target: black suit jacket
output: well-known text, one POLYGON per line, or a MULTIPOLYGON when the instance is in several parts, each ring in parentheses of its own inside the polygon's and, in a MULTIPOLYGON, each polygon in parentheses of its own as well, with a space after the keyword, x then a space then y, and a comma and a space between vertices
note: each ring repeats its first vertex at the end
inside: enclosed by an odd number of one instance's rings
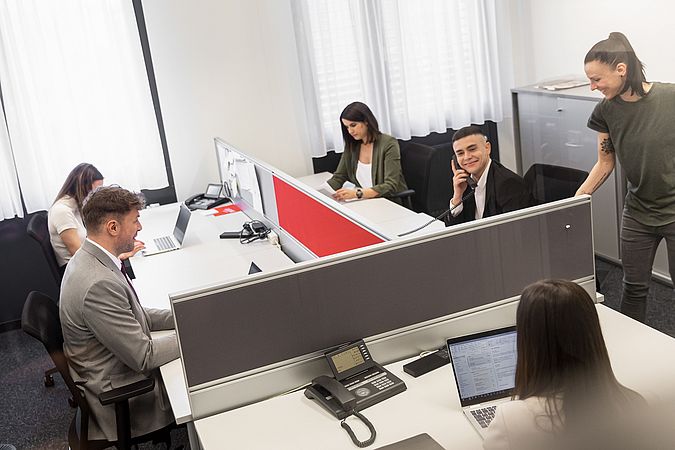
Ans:
MULTIPOLYGON (((528 207, 534 205, 535 203, 528 187, 521 177, 506 168, 498 162, 493 160, 490 165, 486 185, 485 205, 483 218, 528 207)), ((449 216, 446 220, 447 225, 453 225, 471 221, 475 219, 476 205, 473 194, 468 199, 463 202, 463 211, 456 217, 449 216)))

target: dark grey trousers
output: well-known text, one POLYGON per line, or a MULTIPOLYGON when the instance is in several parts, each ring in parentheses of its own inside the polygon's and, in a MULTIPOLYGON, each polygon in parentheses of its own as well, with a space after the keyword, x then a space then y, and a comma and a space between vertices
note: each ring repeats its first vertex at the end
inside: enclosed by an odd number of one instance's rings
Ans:
POLYGON ((646 312, 646 304, 652 273, 652 268, 657 248, 662 239, 666 240, 669 268, 671 280, 675 281, 675 222, 664 226, 652 227, 644 225, 629 216, 624 209, 622 221, 621 238, 622 260, 624 273, 623 284, 623 293, 621 303, 621 312, 644 323, 646 312))

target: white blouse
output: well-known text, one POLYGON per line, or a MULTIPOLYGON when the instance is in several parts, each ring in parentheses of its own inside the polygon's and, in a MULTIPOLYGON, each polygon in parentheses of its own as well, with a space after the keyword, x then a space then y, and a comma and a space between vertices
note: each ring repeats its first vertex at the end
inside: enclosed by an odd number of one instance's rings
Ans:
POLYGON ((372 164, 365 164, 359 161, 358 162, 356 173, 356 178, 362 188, 370 188, 373 186, 372 177, 372 164))

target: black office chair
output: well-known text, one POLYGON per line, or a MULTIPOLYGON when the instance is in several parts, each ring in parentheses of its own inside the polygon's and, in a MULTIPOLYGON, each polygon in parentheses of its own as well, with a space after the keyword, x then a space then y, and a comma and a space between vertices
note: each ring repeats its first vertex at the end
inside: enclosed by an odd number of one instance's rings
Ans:
MULTIPOLYGON (((58 288, 60 289, 62 274, 57 262, 55 254, 52 246, 50 240, 47 221, 48 215, 47 211, 39 211, 32 216, 27 225, 27 234, 37 241, 45 257, 45 259, 58 288)), ((45 386, 50 387, 54 385, 53 374, 57 372, 57 368, 55 367, 44 372, 44 382, 45 386)))
POLYGON ((546 203, 574 196, 578 189, 588 176, 588 172, 582 170, 561 166, 542 164, 533 164, 528 170, 524 176, 524 180, 529 187, 533 196, 538 204, 546 203))
POLYGON ((401 162, 402 170, 408 186, 416 192, 412 202, 414 211, 436 216, 448 208, 448 204, 452 194, 452 187, 451 154, 449 150, 412 142, 399 141, 401 150, 401 162))
POLYGON ((88 425, 91 412, 83 392, 72 378, 69 372, 67 359, 63 351, 63 338, 59 316, 58 307, 54 301, 46 295, 36 291, 31 291, 28 296, 23 308, 21 321, 23 331, 38 340, 43 344, 64 380, 78 408, 71 422, 68 434, 68 441, 71 449, 78 450, 103 449, 113 445, 120 449, 130 449, 132 445, 147 441, 151 439, 156 442, 165 442, 170 448, 170 428, 165 428, 144 436, 131 438, 130 417, 128 399, 152 391, 154 387, 154 379, 149 378, 99 394, 99 401, 104 405, 115 405, 118 441, 113 442, 98 440, 88 440, 88 425))
POLYGON ((32 216, 27 226, 27 234, 37 241, 40 246, 51 273, 58 287, 60 287, 62 276, 50 239, 48 227, 48 215, 47 211, 39 211, 32 216))

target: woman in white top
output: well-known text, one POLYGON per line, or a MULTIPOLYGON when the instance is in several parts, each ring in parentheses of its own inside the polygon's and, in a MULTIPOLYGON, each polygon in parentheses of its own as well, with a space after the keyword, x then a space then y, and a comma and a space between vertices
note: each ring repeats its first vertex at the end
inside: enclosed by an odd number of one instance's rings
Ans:
POLYGON ((644 406, 644 399, 638 394, 620 384, 614 376, 602 334, 595 305, 586 291, 577 284, 562 280, 544 280, 526 287, 521 296, 516 318, 517 338, 517 361, 513 401, 500 404, 484 442, 484 449, 523 449, 632 448, 640 434, 632 433, 636 425, 634 412, 644 406))
MULTIPOLYGON (((70 172, 65 181, 48 213, 48 227, 50 235, 50 240, 62 272, 72 256, 80 247, 86 237, 86 229, 81 214, 82 206, 89 193, 103 184, 103 175, 90 163, 81 163, 70 172)), ((132 256, 137 252, 145 247, 141 241, 136 241, 133 251, 121 254, 117 257, 123 260, 132 256)))
POLYGON ((90 192, 103 184, 103 175, 90 163, 81 163, 70 172, 65 181, 48 213, 48 225, 51 243, 55 253, 59 266, 64 267, 72 256, 80 247, 86 236, 86 229, 81 216, 81 209, 84 200, 90 192))

